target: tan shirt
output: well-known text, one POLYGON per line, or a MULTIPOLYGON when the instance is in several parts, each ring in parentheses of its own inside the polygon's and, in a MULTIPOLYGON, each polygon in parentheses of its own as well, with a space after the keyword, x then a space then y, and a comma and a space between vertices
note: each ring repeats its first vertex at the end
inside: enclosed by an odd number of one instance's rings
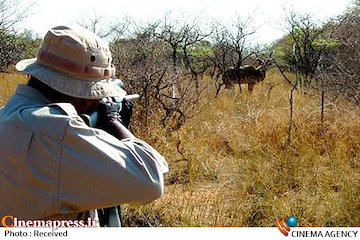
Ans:
POLYGON ((163 175, 169 170, 164 158, 148 144, 138 139, 129 139, 119 140, 104 131, 88 127, 78 115, 74 107, 67 103, 53 104, 40 92, 26 85, 20 85, 4 107, 0 111, 0 216, 11 215, 21 219, 63 219, 76 218, 80 212, 128 203, 148 203, 160 197, 164 190, 163 175))

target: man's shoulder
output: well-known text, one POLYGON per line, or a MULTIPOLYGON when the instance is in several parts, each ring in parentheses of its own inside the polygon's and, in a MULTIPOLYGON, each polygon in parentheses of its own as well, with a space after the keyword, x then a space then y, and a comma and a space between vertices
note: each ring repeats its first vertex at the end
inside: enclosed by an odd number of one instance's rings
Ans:
POLYGON ((28 126, 34 130, 34 131, 47 136, 61 140, 63 137, 67 127, 72 120, 80 118, 75 108, 72 104, 68 103, 52 103, 45 106, 33 109, 29 113, 28 117, 32 126, 28 126))
POLYGON ((40 105, 25 106, 19 109, 19 115, 23 118, 29 118, 27 119, 31 121, 29 122, 36 121, 49 121, 62 119, 65 122, 73 117, 78 116, 78 114, 74 107, 74 106, 69 103, 50 103, 52 104, 40 105))
POLYGON ((54 109, 55 111, 53 111, 54 114, 67 115, 65 116, 73 117, 78 116, 78 114, 75 108, 72 104, 68 103, 51 103, 53 104, 48 104, 47 106, 54 109), (56 111, 57 109, 57 112, 54 112, 56 111))
POLYGON ((45 105, 36 105, 23 107, 18 110, 17 114, 13 114, 10 118, 8 123, 17 126, 21 131, 21 129, 45 136, 54 139, 61 141, 63 137, 67 127, 72 119, 79 117, 77 112, 74 107, 74 106, 69 103, 53 103, 45 105))

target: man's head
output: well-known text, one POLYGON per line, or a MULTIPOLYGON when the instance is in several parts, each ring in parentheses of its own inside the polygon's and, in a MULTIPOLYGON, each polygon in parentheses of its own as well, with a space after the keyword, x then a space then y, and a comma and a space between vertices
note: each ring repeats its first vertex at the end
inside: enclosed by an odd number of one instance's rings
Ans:
POLYGON ((106 97, 117 96, 122 97, 127 93, 111 80, 115 75, 115 68, 111 63, 112 59, 110 50, 107 42, 85 28, 73 28, 65 26, 58 26, 49 30, 45 36, 36 58, 23 60, 16 64, 16 70, 30 75, 41 82, 60 93, 75 99, 81 99, 96 100, 106 97))
POLYGON ((31 76, 28 82, 28 86, 29 86, 36 89, 45 95, 51 102, 56 103, 62 102, 71 103, 79 113, 91 113, 96 110, 101 100, 97 99, 90 99, 78 98, 67 95, 64 94, 59 92, 47 85, 42 82, 33 76, 31 76))

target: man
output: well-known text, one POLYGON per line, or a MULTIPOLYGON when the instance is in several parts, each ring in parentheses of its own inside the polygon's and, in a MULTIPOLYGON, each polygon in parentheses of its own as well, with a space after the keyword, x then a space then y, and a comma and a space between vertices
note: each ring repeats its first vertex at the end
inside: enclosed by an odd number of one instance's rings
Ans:
POLYGON ((16 69, 31 76, 28 85, 20 85, 4 107, 0 111, 0 217, 9 215, 22 219, 76 219, 95 216, 95 209, 105 208, 125 203, 147 203, 159 198, 163 191, 163 174, 168 171, 167 163, 161 155, 149 145, 133 136, 122 124, 118 114, 105 109, 100 117, 100 129, 89 127, 79 115, 83 113, 89 113, 98 108, 100 99, 116 96, 124 97, 126 92, 110 80, 115 74, 110 51, 106 42, 86 29, 59 26, 51 29, 45 36, 36 58, 23 60, 16 65, 16 69))

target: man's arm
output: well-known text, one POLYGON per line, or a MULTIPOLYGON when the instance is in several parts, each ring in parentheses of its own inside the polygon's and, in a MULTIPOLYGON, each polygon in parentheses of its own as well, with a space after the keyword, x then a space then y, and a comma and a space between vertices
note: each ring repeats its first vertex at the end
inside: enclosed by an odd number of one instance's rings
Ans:
POLYGON ((106 132, 110 133, 112 135, 121 140, 122 139, 131 138, 135 138, 135 136, 122 124, 118 121, 117 120, 113 120, 109 122, 106 127, 106 132))
POLYGON ((125 203, 148 203, 160 197, 164 190, 163 174, 168 171, 166 162, 162 156, 149 145, 136 138, 123 126, 119 123, 115 123, 117 130, 124 140, 121 141, 104 131, 87 127, 80 118, 72 118, 65 132, 60 167, 60 178, 58 190, 58 202, 60 211, 80 211, 117 205, 125 203))

